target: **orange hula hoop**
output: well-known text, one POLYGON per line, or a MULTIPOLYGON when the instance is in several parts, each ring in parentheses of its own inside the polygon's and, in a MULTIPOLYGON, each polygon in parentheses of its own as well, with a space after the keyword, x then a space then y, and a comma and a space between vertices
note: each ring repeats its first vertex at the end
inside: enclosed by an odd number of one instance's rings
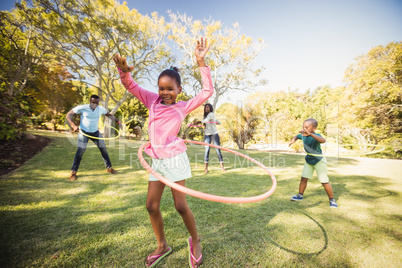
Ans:
POLYGON ((151 173, 163 183, 174 189, 183 193, 189 195, 206 200, 215 202, 228 203, 248 203, 260 201, 268 197, 273 194, 276 188, 277 184, 276 178, 272 172, 260 162, 248 156, 238 152, 219 146, 196 141, 188 140, 184 140, 184 142, 191 143, 208 146, 220 149, 240 156, 258 165, 268 173, 271 178, 272 182, 272 187, 265 193, 260 195, 249 197, 227 197, 214 195, 201 192, 187 188, 169 180, 157 172, 153 169, 149 165, 145 160, 143 156, 143 149, 151 143, 149 141, 140 146, 138 150, 138 156, 141 164, 147 171, 151 173))

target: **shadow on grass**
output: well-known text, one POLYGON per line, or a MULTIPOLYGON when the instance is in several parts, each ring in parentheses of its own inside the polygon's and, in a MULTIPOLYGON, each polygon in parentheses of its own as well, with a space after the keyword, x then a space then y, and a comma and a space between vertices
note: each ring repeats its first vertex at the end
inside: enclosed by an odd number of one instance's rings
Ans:
POLYGON ((328 243, 328 239, 327 234, 323 226, 316 220, 312 217, 308 215, 308 214, 304 212, 299 210, 294 210, 304 215, 309 218, 318 225, 321 230, 323 234, 324 240, 325 240, 324 245, 322 249, 316 252, 310 253, 299 252, 292 250, 280 245, 269 237, 266 238, 272 243, 272 244, 281 249, 291 253, 293 254, 300 255, 305 257, 318 255, 322 253, 327 247, 328 243))
MULTIPOLYGON (((52 139, 52 143, 39 154, 17 170, 7 175, 0 185, 0 241, 0 267, 31 267, 36 266, 47 267, 68 266, 72 267, 94 265, 99 265, 99 258, 103 258, 117 246, 112 240, 119 237, 125 242, 126 233, 142 226, 148 227, 148 217, 145 207, 145 203, 147 192, 147 185, 136 176, 132 176, 132 181, 124 175, 130 172, 121 172, 122 180, 116 175, 111 175, 105 172, 101 155, 97 148, 88 148, 84 157, 78 180, 74 182, 68 181, 69 169, 72 163, 76 148, 69 143, 61 133, 44 133, 52 139), (108 236, 110 241, 104 241, 108 236)), ((110 156, 118 153, 115 148, 110 148, 110 156)), ((40 132, 35 134, 44 135, 40 132)))
MULTIPOLYGON (((382 214, 383 207, 380 212, 376 209, 381 206, 379 200, 386 202, 390 198, 394 200, 400 198, 400 194, 391 188, 393 181, 382 178, 371 176, 344 176, 337 174, 332 174, 331 183, 334 189, 340 208, 335 210, 329 208, 328 198, 323 187, 317 180, 312 179, 307 188, 305 201, 297 203, 288 200, 298 188, 300 177, 289 178, 277 175, 278 187, 275 193, 266 200, 253 204, 218 204, 191 198, 191 206, 200 214, 201 221, 197 220, 198 225, 208 234, 204 243, 206 249, 205 255, 212 254, 225 256, 224 263, 231 263, 233 267, 244 267, 253 263, 260 268, 253 256, 258 251, 264 255, 264 248, 269 248, 266 242, 281 250, 302 258, 302 261, 312 266, 316 265, 318 255, 324 255, 330 261, 319 262, 319 266, 327 265, 352 266, 356 261, 341 244, 338 240, 350 239, 342 234, 352 235, 355 229, 358 237, 352 246, 357 247, 363 245, 378 247, 364 229, 374 229, 377 236, 400 241, 401 236, 392 223, 401 220, 394 215, 382 214), (314 235, 306 240, 312 239, 310 249, 315 245, 317 249, 310 252, 289 246, 292 237, 288 235, 287 243, 283 244, 272 236, 273 229, 265 230, 272 219, 284 212, 301 214, 308 218, 318 226, 321 233, 322 240, 318 239, 318 230, 312 231, 314 235), (247 252, 240 261, 237 256, 228 256, 227 252, 247 252), (334 250, 339 254, 334 263, 334 257, 329 258, 327 254, 333 254, 334 250), (362 221, 359 214, 367 215, 368 222, 362 221), (337 232, 341 233, 341 238, 336 237, 337 232), (385 229, 381 227, 390 223, 385 229), (327 228, 331 229, 329 236, 327 228), (329 247, 331 252, 326 253, 329 247)), ((228 191, 232 196, 253 195, 260 194, 266 189, 267 175, 255 175, 247 177, 247 183, 258 189, 256 193, 246 187, 229 172, 224 174, 217 172, 203 178, 202 174, 196 180, 188 182, 190 188, 209 193, 227 195, 228 191)), ((240 176, 243 172, 246 177, 249 172, 240 170, 235 174, 240 176)), ((276 232, 288 232, 279 228, 276 232)))

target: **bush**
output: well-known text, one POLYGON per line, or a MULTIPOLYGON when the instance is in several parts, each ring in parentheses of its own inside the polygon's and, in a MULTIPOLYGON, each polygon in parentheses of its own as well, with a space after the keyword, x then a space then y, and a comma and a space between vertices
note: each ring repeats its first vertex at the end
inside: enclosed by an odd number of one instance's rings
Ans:
POLYGON ((45 120, 42 115, 37 116, 33 115, 30 118, 30 123, 32 123, 28 126, 31 127, 34 129, 40 129, 42 125, 45 121, 45 120))
POLYGON ((17 139, 21 137, 22 133, 26 128, 28 120, 28 110, 26 106, 24 106, 24 101, 18 97, 11 96, 5 92, 0 92, 0 140, 5 141, 17 139))

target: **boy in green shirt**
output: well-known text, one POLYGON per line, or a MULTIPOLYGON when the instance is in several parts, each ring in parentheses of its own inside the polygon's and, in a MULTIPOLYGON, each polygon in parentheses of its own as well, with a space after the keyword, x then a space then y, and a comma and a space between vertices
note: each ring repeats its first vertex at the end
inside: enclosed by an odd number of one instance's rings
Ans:
POLYGON ((305 158, 306 162, 304 166, 299 187, 299 194, 295 195, 290 199, 293 201, 303 201, 303 194, 307 186, 307 182, 313 175, 315 169, 319 180, 322 184, 329 198, 330 207, 337 208, 338 206, 333 196, 333 192, 327 173, 327 167, 326 160, 322 154, 320 143, 326 143, 325 139, 320 135, 314 132, 317 129, 318 123, 316 120, 311 118, 304 121, 303 124, 303 129, 298 135, 294 136, 289 144, 289 147, 299 139, 303 141, 304 148, 307 153, 305 158))

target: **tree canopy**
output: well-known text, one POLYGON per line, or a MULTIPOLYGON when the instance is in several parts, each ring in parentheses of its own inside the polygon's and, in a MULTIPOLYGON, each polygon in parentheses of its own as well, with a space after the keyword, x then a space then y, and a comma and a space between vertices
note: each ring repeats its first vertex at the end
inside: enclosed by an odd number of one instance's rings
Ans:
POLYGON ((241 33, 240 25, 237 22, 230 27, 225 27, 220 21, 216 21, 212 19, 206 19, 203 21, 195 21, 184 14, 177 14, 170 12, 169 14, 172 33, 168 36, 183 54, 183 58, 181 62, 187 78, 186 82, 195 94, 201 90, 202 84, 201 77, 197 69, 196 62, 193 54, 195 40, 200 36, 204 36, 212 44, 206 61, 208 66, 210 66, 215 90, 214 98, 212 104, 215 108, 219 98, 227 94, 234 94, 235 90, 246 91, 251 91, 259 85, 265 85, 267 81, 259 78, 265 67, 254 68, 253 63, 263 47, 264 43, 262 39, 254 40, 241 33))
MULTIPOLYGON (((215 108, 221 97, 239 90, 251 92, 258 86, 264 86, 267 82, 262 76, 263 67, 253 67, 255 60, 264 46, 264 40, 251 38, 242 33, 238 23, 226 27, 218 20, 210 19, 196 20, 184 14, 168 12, 168 21, 156 13, 145 15, 114 0, 64 0, 34 0, 17 2, 14 10, 0 12, 1 21, 0 38, 0 90, 5 103, 0 104, 0 111, 10 111, 9 116, 1 115, 2 125, 15 120, 17 124, 0 130, 0 139, 11 139, 14 134, 18 136, 24 126, 28 115, 34 113, 47 118, 57 128, 65 113, 74 106, 87 100, 89 94, 100 95, 101 104, 113 114, 121 116, 129 129, 140 125, 146 134, 147 109, 121 85, 112 57, 117 53, 126 58, 129 65, 134 65, 133 78, 141 84, 146 82, 155 83, 158 74, 175 60, 180 62, 184 91, 178 100, 186 100, 201 91, 202 83, 193 52, 196 39, 203 35, 212 44, 206 60, 212 71, 215 93, 211 101, 215 108), (171 51, 178 51, 177 56, 171 51)), ((324 85, 303 93, 296 90, 266 92, 260 91, 250 95, 239 107, 231 104, 225 104, 215 110, 226 128, 223 140, 232 141, 240 148, 246 148, 248 143, 259 142, 275 143, 289 140, 300 128, 305 119, 312 117, 319 121, 318 131, 328 134, 330 138, 339 142, 380 143, 391 146, 396 154, 402 150, 402 42, 393 42, 373 48, 366 54, 360 56, 345 70, 345 86, 337 88, 324 85)), ((201 116, 201 109, 187 118, 179 135, 186 136, 188 131, 187 123, 201 116)), ((200 138, 200 133, 193 132, 191 137, 200 138)))
POLYGON ((388 138, 393 135, 398 135, 402 134, 402 42, 392 42, 385 46, 378 46, 371 49, 368 53, 357 58, 356 62, 350 65, 346 71, 345 78, 347 82, 346 86, 342 94, 342 105, 343 115, 342 119, 346 121, 355 131, 355 133, 365 133, 366 141, 378 142, 388 138))
POLYGON ((88 85, 96 89, 104 107, 108 108, 113 104, 110 113, 114 114, 128 97, 130 93, 124 90, 120 83, 115 83, 117 79, 117 71, 112 59, 115 53, 119 53, 135 66, 135 70, 132 75, 135 80, 140 81, 150 76, 170 59, 170 52, 164 41, 168 29, 163 18, 159 18, 155 12, 151 17, 141 15, 137 10, 128 8, 125 3, 121 4, 113 0, 46 1, 32 0, 32 7, 23 2, 18 6, 20 11, 32 25, 44 42, 52 49, 54 57, 61 63, 69 68, 72 74, 88 85))

